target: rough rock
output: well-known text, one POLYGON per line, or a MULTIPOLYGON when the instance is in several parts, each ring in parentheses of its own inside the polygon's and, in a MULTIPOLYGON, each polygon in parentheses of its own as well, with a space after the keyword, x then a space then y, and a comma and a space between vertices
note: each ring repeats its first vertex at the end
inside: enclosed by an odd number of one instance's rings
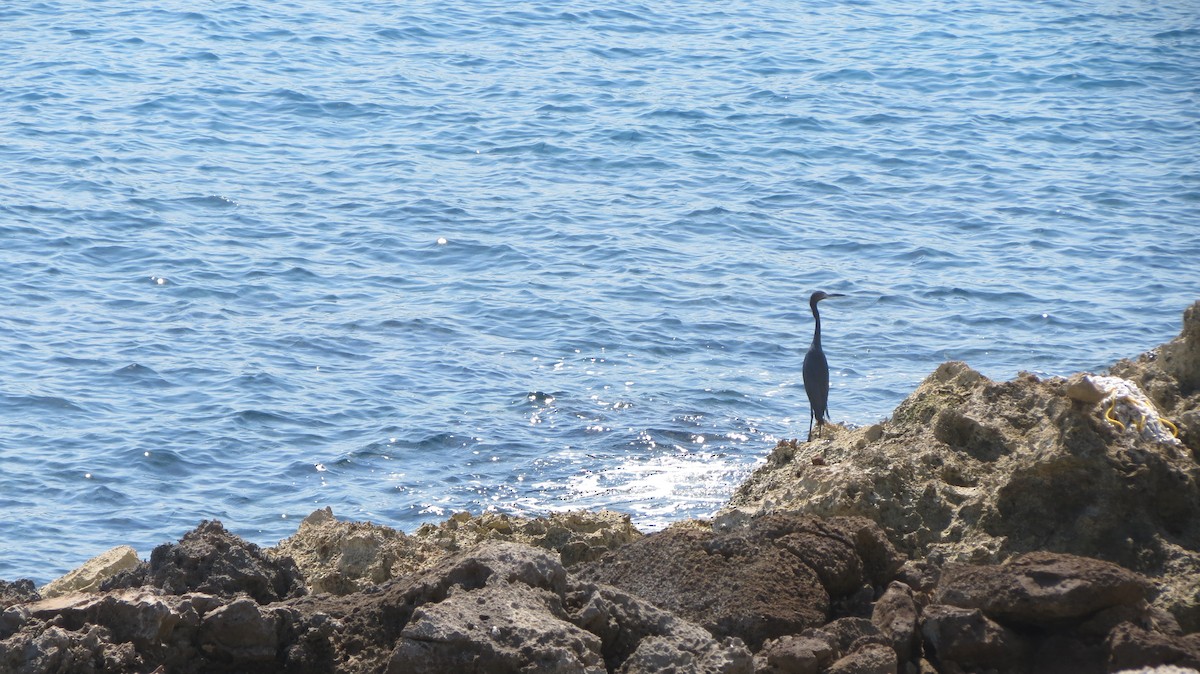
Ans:
POLYGON ((28 630, 24 630, 0 642, 0 671, 22 674, 64 673, 77 674, 101 674, 143 671, 142 662, 131 644, 113 643, 110 633, 103 627, 93 626, 77 631, 66 629, 50 623, 40 623, 28 630))
POLYGON ((499 540, 517 542, 558 552, 564 566, 571 567, 577 564, 598 559, 609 551, 641 538, 642 534, 632 526, 629 515, 607 510, 593 512, 578 510, 525 519, 496 513, 485 513, 475 518, 463 512, 456 514, 438 526, 424 525, 412 535, 418 539, 430 541, 451 552, 466 550, 486 541, 499 540))
POLYGON ((302 576, 293 561, 286 557, 268 557, 259 547, 226 531, 219 521, 204 521, 194 530, 184 535, 177 544, 165 544, 154 548, 149 561, 114 576, 101 584, 103 590, 141 587, 147 585, 160 588, 171 594, 197 592, 229 597, 245 592, 261 604, 301 595, 306 592, 302 576))
POLYGON ((985 566, 950 564, 944 568, 936 595, 938 603, 982 610, 988 617, 1009 625, 1051 626, 1076 623, 1105 609, 1142 604, 1153 588, 1146 579, 1117 565, 1099 560, 1058 553, 1036 552, 1016 557, 1003 564, 985 566))
POLYGON ((567 603, 574 623, 601 637, 605 663, 609 670, 629 674, 669 671, 735 674, 754 671, 750 653, 738 638, 717 640, 700 626, 656 607, 641 599, 607 586, 585 584, 577 584, 567 596, 567 603))
POLYGON ((880 644, 868 644, 839 659, 827 670, 827 674, 895 674, 897 670, 896 653, 890 648, 880 644))
POLYGON ((330 638, 344 671, 584 671, 662 671, 751 672, 752 659, 748 650, 738 641, 719 641, 703 629, 615 589, 571 582, 557 554, 519 544, 490 541, 471 551, 452 555, 420 574, 391 581, 372 591, 343 596, 315 595, 286 603, 300 613, 329 615, 338 626, 330 638))
POLYGON ((46 585, 41 591, 41 595, 48 598, 60 596, 76 592, 88 592, 98 590, 103 581, 122 571, 136 567, 140 562, 135 549, 129 546, 118 546, 92 558, 76 569, 46 585))
POLYGON ((189 602, 167 599, 153 592, 142 589, 130 589, 108 594, 81 593, 45 599, 26 606, 30 618, 37 620, 56 620, 61 626, 76 630, 86 625, 99 625, 107 628, 112 638, 118 642, 130 642, 140 647, 154 646, 163 640, 182 619, 194 622, 194 618, 184 618, 184 613, 196 615, 189 602))
MULTIPOLYGON (((346 596, 309 595, 261 605, 247 595, 169 594, 156 586, 77 594, 14 605, 3 613, 6 630, 0 634, 0 672, 148 672, 152 670, 191 673, 260 671, 265 672, 482 672, 517 671, 593 673, 616 671, 628 674, 662 671, 751 674, 754 662, 748 649, 737 639, 718 640, 702 628, 614 588, 572 581, 555 553, 514 543, 490 542, 470 552, 454 554, 423 573, 346 596)), ((245 561, 241 550, 226 550, 230 556, 245 561)))
POLYGON ((768 640, 756 656, 756 672, 760 674, 817 674, 827 668, 833 661, 837 651, 831 641, 813 636, 787 635, 776 639, 768 640))
POLYGON ((918 629, 920 612, 914 599, 912 589, 901 582, 892 582, 882 596, 875 602, 871 619, 873 623, 888 640, 897 658, 897 665, 914 660, 920 653, 920 635, 918 629))
POLYGON ((825 521, 807 516, 779 513, 755 519, 719 531, 692 525, 676 526, 621 547, 598 561, 581 566, 578 574, 586 580, 614 585, 706 627, 717 637, 737 636, 756 649, 767 639, 825 623, 831 612, 831 601, 857 594, 864 587, 886 584, 899 568, 901 560, 876 526, 864 520, 844 518, 825 521))
POLYGON ((0 580, 0 611, 15 604, 35 601, 41 598, 33 582, 27 578, 11 582, 0 580))
POLYGON ((969 671, 986 669, 1001 672, 1027 672, 1030 647, 1020 635, 988 618, 978 609, 969 609, 935 604, 925 608, 921 621, 921 630, 926 647, 926 653, 938 667, 939 671, 969 671))
POLYGON ((272 557, 291 557, 307 578, 309 591, 348 594, 396 578, 414 574, 429 568, 450 555, 490 540, 519 542, 556 551, 566 566, 596 559, 606 552, 641 537, 626 515, 609 511, 592 512, 574 511, 527 519, 491 513, 473 517, 466 513, 458 513, 439 525, 426 525, 410 536, 392 528, 367 522, 345 522, 337 520, 329 507, 314 512, 303 520, 296 534, 267 551, 272 557))
POLYGON ((1114 629, 1108 638, 1109 662, 1110 671, 1115 671, 1140 667, 1167 665, 1186 667, 1200 670, 1200 632, 1183 637, 1166 635, 1143 629, 1130 623, 1123 623, 1114 629))
POLYGON ((520 583, 497 582, 469 592, 454 592, 441 601, 417 608, 402 633, 388 665, 388 672, 417 674, 455 671, 520 671, 523 667, 535 671, 604 673, 601 638, 570 623, 558 593, 520 583), (485 670, 475 664, 488 662, 485 670))
POLYGON ((1181 337, 1137 359, 1116 364, 1111 372, 1144 391, 1156 414, 1169 419, 1180 429, 1179 439, 1147 433, 1151 423, 1131 414, 1132 406, 1110 409, 1063 378, 1040 379, 1025 372, 1009 382, 993 382, 962 363, 943 363, 882 423, 856 430, 829 424, 824 437, 813 442, 781 441, 761 468, 734 493, 728 508, 753 513, 795 510, 821 516, 863 515, 882 526, 898 549, 911 558, 981 564, 999 562, 1029 551, 1048 550, 1107 560, 1150 577, 1159 591, 1154 601, 1171 611, 1187 631, 1200 629, 1200 392, 1200 305, 1187 309, 1181 337), (1119 426, 1105 417, 1118 414, 1119 426))
POLYGON ((418 540, 392 528, 367 522, 343 522, 335 519, 330 507, 312 513, 302 521, 297 532, 266 551, 272 558, 291 558, 304 575, 309 592, 343 594, 355 592, 422 569, 447 556, 447 551, 431 542, 418 540))

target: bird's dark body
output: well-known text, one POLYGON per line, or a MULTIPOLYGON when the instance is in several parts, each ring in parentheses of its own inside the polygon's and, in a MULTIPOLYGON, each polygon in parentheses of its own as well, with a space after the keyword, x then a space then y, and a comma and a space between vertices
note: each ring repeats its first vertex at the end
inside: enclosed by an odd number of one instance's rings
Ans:
POLYGON ((810 403, 810 424, 809 435, 811 439, 813 421, 816 421, 819 436, 821 428, 829 418, 828 404, 829 384, 829 368, 821 343, 821 323, 817 303, 831 297, 843 297, 839 294, 828 294, 822 291, 816 291, 810 298, 810 306, 815 322, 813 340, 803 362, 803 380, 806 393, 810 403))
POLYGON ((805 357, 803 365, 803 378, 804 386, 810 402, 812 416, 819 426, 829 419, 828 409, 829 371, 826 357, 818 344, 815 348, 811 346, 805 357))

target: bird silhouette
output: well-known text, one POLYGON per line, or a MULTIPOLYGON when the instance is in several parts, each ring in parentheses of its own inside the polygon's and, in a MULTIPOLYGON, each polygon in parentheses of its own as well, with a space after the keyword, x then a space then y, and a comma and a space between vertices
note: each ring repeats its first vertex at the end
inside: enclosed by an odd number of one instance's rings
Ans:
POLYGON ((810 417, 809 440, 812 440, 812 425, 815 418, 819 438, 821 428, 828 419, 829 367, 821 344, 821 323, 817 304, 824 299, 845 296, 840 294, 817 291, 811 295, 809 303, 815 322, 814 336, 803 363, 803 380, 806 393, 810 403, 810 417))

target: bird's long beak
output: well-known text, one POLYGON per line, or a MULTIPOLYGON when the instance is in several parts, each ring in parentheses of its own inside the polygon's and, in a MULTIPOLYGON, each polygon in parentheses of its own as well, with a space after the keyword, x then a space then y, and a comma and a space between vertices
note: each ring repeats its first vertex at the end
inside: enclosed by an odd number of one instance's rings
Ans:
POLYGON ((828 293, 830 294, 826 294, 826 298, 846 297, 847 295, 843 294, 833 293, 828 293))

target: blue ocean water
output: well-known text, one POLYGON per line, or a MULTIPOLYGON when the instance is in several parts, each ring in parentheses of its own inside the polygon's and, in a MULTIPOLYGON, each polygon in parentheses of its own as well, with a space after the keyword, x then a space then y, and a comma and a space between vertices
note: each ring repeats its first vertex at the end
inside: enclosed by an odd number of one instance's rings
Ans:
POLYGON ((0 12, 0 575, 48 580, 115 544, 133 544, 142 555, 211 517, 258 544, 275 544, 316 507, 409 530, 458 510, 529 513, 600 506, 628 512, 644 529, 713 511, 781 437, 805 437, 809 413, 799 375, 812 324, 805 299, 816 288, 850 295, 822 304, 833 419, 861 425, 883 418, 940 361, 961 358, 991 377, 1100 369, 1174 337, 1182 309, 1200 296, 1200 19, 1194 1, 1005 3, 998 0, 596 3, 290 0, 278 2, 10 2, 0 12))

